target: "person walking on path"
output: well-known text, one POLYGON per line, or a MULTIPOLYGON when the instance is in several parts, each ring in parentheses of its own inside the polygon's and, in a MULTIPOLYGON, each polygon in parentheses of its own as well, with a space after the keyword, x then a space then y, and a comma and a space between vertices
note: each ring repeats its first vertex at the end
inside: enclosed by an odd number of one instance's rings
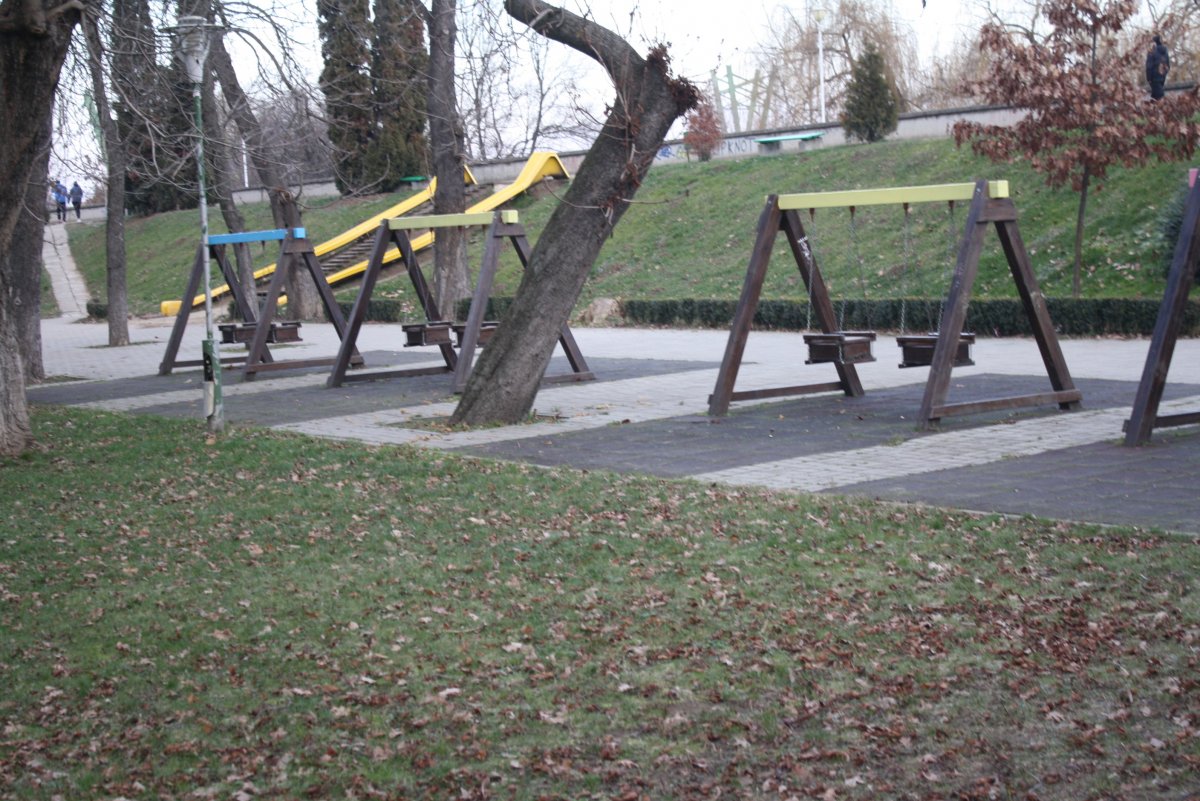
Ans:
POLYGON ((1146 63, 1146 77, 1150 86, 1151 100, 1157 101, 1163 98, 1166 78, 1170 68, 1170 61, 1168 52, 1159 35, 1154 35, 1153 44, 1147 56, 1146 63))
POLYGON ((81 206, 83 198, 83 191, 77 181, 74 182, 69 192, 69 198, 76 214, 77 221, 81 220, 81 206))
POLYGON ((67 189, 61 182, 56 180, 53 190, 53 198, 55 203, 56 219, 61 222, 65 222, 67 214, 66 206, 68 199, 67 189))

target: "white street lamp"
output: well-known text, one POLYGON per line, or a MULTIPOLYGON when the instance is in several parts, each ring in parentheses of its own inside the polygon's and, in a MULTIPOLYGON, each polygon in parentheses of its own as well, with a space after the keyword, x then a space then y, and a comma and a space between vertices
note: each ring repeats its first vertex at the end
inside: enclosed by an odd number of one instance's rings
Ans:
POLYGON ((219 350, 214 339, 208 234, 202 106, 202 88, 204 77, 204 67, 209 48, 210 30, 220 30, 219 26, 209 25, 203 17, 184 16, 179 18, 175 29, 177 53, 186 71, 192 86, 196 135, 196 153, 200 216, 201 220, 201 245, 204 262, 204 288, 206 337, 203 344, 205 411, 209 434, 217 434, 223 430, 224 421, 219 350))
POLYGON ((812 14, 817 26, 818 62, 819 90, 819 100, 821 119, 822 124, 827 123, 825 81, 825 62, 823 48, 823 37, 822 24, 826 11, 822 8, 816 8, 812 14))

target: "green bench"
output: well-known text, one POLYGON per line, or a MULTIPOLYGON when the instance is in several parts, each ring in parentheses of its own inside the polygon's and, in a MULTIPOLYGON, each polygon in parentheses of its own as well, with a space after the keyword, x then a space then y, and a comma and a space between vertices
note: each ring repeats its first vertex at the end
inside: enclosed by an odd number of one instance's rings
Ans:
POLYGON ((759 147, 759 153, 780 153, 785 142, 795 141, 799 143, 799 150, 805 150, 809 143, 820 139, 825 135, 823 131, 760 138, 755 140, 759 147))

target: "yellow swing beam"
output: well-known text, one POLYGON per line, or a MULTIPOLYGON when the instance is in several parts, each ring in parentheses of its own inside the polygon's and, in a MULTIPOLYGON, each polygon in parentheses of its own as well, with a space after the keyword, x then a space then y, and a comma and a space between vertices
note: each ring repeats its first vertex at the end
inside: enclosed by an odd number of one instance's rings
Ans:
MULTIPOLYGON (((954 201, 972 201, 975 189, 975 183, 948 184, 795 194, 778 195, 778 205, 781 210, 797 210, 823 208, 857 207, 873 205, 907 204, 954 201)), ((988 197, 993 198, 1009 198, 1009 181, 988 181, 988 197)))

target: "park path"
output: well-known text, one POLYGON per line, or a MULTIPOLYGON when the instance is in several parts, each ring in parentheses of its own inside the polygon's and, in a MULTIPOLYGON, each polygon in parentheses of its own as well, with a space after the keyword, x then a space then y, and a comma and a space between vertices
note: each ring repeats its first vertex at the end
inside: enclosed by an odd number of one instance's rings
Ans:
POLYGON ((44 227, 43 244, 43 257, 44 267, 50 279, 53 293, 62 317, 77 320, 87 317, 86 305, 89 295, 86 283, 76 265, 68 245, 67 223, 51 222, 44 227))

